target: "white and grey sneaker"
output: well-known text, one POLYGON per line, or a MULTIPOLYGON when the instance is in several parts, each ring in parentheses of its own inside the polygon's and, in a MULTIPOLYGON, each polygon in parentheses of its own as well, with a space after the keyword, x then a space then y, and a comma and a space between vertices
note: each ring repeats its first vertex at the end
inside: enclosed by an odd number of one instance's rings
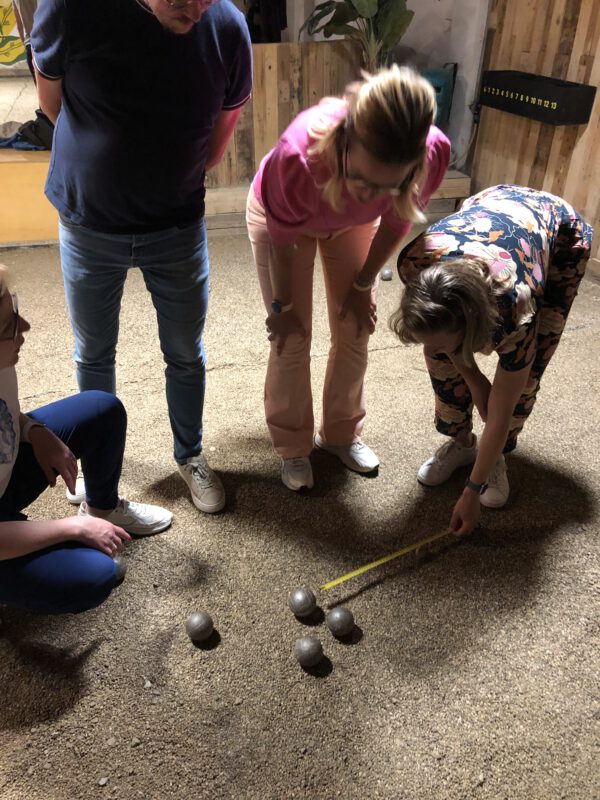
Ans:
POLYGON ((71 493, 67 487, 65 492, 67 500, 72 504, 77 505, 81 504, 86 498, 86 491, 83 473, 79 470, 77 475, 75 488, 75 492, 71 493))
POLYGON ((435 452, 433 456, 423 463, 418 471, 417 478, 420 483, 430 487, 440 485, 448 480, 457 468, 474 463, 477 455, 477 438, 473 433, 473 441, 470 447, 462 446, 453 438, 441 445, 435 452))
POLYGON ((331 445, 324 441, 317 431, 314 438, 314 443, 316 447, 337 456, 348 469, 364 474, 372 472, 378 468, 380 463, 374 452, 363 442, 359 440, 347 445, 331 445))
POLYGON ((507 472, 505 460, 503 455, 501 455, 487 481, 487 488, 480 497, 480 501, 483 506, 490 508, 500 508, 504 506, 508 499, 510 491, 507 476, 507 472))
MULTIPOLYGON (((120 497, 117 507, 103 518, 115 525, 119 526, 131 534, 141 536, 159 533, 169 527, 172 521, 172 513, 166 509, 158 506, 133 502, 120 497)), ((79 508, 78 517, 95 516, 89 513, 87 502, 83 501, 79 508)))
POLYGON ((194 505, 200 510, 206 513, 216 513, 222 510, 226 500, 224 487, 220 479, 208 464, 203 454, 201 453, 196 456, 189 458, 185 464, 178 466, 179 471, 189 487, 194 505))
POLYGON ((294 458, 282 459, 282 466, 281 473, 282 481, 286 487, 293 491, 298 491, 302 489, 311 489, 314 485, 313 473, 311 463, 309 457, 298 457, 294 458))

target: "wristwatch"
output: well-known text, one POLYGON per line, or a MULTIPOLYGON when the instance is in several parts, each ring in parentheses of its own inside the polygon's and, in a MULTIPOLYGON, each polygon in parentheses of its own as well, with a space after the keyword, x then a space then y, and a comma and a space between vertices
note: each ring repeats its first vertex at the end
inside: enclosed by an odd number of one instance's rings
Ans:
POLYGON ((470 489, 480 495, 484 493, 488 487, 488 483, 484 483, 480 484, 473 481, 468 477, 465 483, 465 487, 470 489))
POLYGON ((272 311, 276 314, 280 314, 288 311, 292 309, 293 305, 291 302, 285 305, 282 304, 281 301, 274 299, 271 304, 272 311))

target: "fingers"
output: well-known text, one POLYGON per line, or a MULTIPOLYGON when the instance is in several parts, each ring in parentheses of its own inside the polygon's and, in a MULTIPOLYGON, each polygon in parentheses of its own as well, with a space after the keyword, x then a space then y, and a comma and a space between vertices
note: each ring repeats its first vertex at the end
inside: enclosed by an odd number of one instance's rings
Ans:
POLYGON ((45 476, 48 482, 49 486, 54 487, 56 484, 56 473, 52 467, 50 466, 41 465, 45 476))
POLYGON ((126 531, 122 528, 118 526, 114 526, 114 528, 115 532, 120 539, 121 540, 127 541, 131 541, 132 539, 131 535, 126 531))

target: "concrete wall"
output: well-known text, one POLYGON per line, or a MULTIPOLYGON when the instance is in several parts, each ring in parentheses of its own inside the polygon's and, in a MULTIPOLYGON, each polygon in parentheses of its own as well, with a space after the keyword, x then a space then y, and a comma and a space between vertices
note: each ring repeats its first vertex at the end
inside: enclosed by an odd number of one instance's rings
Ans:
MULTIPOLYGON (((457 161, 455 166, 459 168, 463 165, 473 126, 472 113, 469 107, 476 98, 490 0, 409 0, 408 7, 415 10, 415 16, 397 51, 397 60, 410 63, 420 69, 441 67, 448 62, 457 62, 458 70, 448 131, 457 161)), ((288 35, 291 41, 295 39, 299 28, 310 11, 319 2, 314 0, 288 0, 288 35)))

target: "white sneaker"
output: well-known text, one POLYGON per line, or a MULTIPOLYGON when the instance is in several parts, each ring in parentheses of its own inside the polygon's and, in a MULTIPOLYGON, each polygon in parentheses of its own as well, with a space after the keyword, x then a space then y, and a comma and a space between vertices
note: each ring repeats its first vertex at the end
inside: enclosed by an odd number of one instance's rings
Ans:
POLYGON ((71 504, 78 505, 85 501, 86 497, 86 491, 83 473, 79 471, 76 479, 75 492, 71 493, 67 487, 65 494, 67 499, 71 504))
POLYGON ((297 457, 295 458, 282 459, 282 468, 281 473, 282 481, 286 487, 293 491, 298 491, 302 489, 311 489, 314 485, 312 466, 308 457, 297 457))
MULTIPOLYGON (((120 497, 117 507, 104 518, 113 524, 123 528, 129 533, 139 536, 149 535, 161 532, 170 526, 172 521, 172 513, 166 509, 158 506, 133 502, 120 497)), ((87 502, 83 501, 79 508, 78 516, 84 517, 91 516, 88 509, 87 502)))
POLYGON ((490 508, 500 508, 505 505, 508 499, 510 491, 507 476, 507 472, 505 460, 503 455, 501 455, 494 468, 487 482, 487 488, 480 497, 480 501, 483 506, 490 508))
POLYGON ((437 486, 447 481, 458 467, 474 464, 477 454, 477 438, 473 434, 473 444, 469 447, 462 446, 453 438, 441 445, 430 459, 424 462, 418 471, 417 478, 420 483, 429 486, 437 486))
POLYGON ((200 510, 206 513, 216 513, 222 510, 226 500, 224 487, 220 479, 209 466, 203 454, 189 458, 185 464, 178 466, 179 471, 189 487, 194 505, 200 510))
POLYGON ((372 472, 378 468, 380 463, 374 452, 365 444, 359 440, 347 445, 340 445, 336 446, 326 443, 322 438, 319 433, 315 433, 314 442, 316 447, 337 456, 348 469, 361 473, 368 473, 372 472))

